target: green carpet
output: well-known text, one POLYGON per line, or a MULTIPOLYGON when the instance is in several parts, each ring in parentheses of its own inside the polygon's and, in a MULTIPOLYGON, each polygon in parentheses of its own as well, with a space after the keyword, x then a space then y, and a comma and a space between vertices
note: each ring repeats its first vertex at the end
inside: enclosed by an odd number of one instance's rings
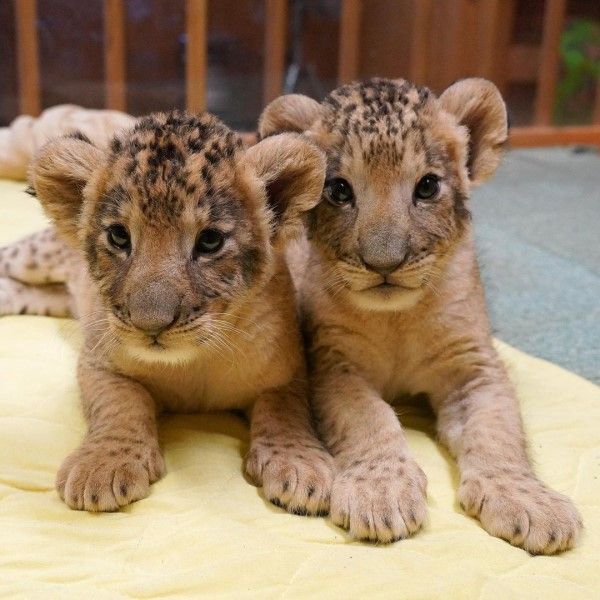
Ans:
POLYGON ((527 352, 559 364, 600 384, 600 156, 594 151, 576 150, 565 148, 513 150, 507 154, 503 164, 492 181, 475 191, 471 205, 474 218, 480 260, 495 334, 501 339, 527 352))

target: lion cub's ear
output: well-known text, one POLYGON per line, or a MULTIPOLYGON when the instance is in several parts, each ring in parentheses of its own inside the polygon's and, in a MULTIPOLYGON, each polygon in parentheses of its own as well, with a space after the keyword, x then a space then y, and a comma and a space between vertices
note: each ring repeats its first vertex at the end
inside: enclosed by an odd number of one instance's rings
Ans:
POLYGON ((318 204, 322 193, 325 178, 326 162, 323 152, 300 135, 287 133, 269 137, 246 150, 246 159, 265 189, 267 205, 272 215, 273 241, 289 239, 299 234, 303 226, 303 218, 306 212, 318 204))
POLYGON ((77 243, 77 228, 83 200, 83 191, 93 171, 100 163, 103 153, 86 138, 78 133, 52 140, 45 144, 33 159, 29 169, 29 179, 32 187, 47 214, 53 221, 57 229, 66 240, 72 243, 77 243))
POLYGON ((503 147, 507 140, 507 114, 505 104, 500 93, 494 84, 484 79, 478 78, 469 78, 457 82, 444 91, 440 97, 440 101, 444 109, 455 116, 460 124, 468 129, 469 143, 467 165, 471 182, 477 184, 487 180, 495 171, 501 158, 503 147))
POLYGON ((258 126, 260 138, 265 138, 271 135, 284 132, 303 132, 309 129, 322 113, 322 107, 318 102, 306 96, 299 94, 287 94, 279 97, 273 101, 265 108, 260 117, 258 126))

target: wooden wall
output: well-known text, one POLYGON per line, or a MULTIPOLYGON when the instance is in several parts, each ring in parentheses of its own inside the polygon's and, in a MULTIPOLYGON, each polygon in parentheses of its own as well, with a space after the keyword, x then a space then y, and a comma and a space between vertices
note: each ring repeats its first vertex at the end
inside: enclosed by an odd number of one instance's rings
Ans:
MULTIPOLYGON (((309 0, 303 35, 306 61, 313 64, 325 92, 342 80, 375 76, 405 76, 439 91, 458 78, 475 74, 492 78, 506 94, 518 122, 530 122, 536 115, 548 123, 548 108, 535 103, 535 85, 539 82, 544 8, 550 3, 568 8, 569 13, 600 18, 600 0, 399 0, 309 0), (346 35, 340 38, 340 28, 346 28, 346 35), (511 45, 505 53, 497 51, 505 46, 511 45)), ((71 101, 85 106, 102 107, 107 99, 105 72, 116 82, 108 92, 112 104, 137 114, 186 104, 186 6, 197 0, 91 0, 82 11, 82 0, 37 0, 37 15, 41 106, 71 101), (104 23, 106 7, 122 5, 123 38, 105 37, 104 23), (121 72, 112 56, 124 55, 121 72), (105 42, 112 47, 105 64, 105 42), (125 78, 126 88, 117 84, 125 78)), ((283 0, 207 0, 208 60, 206 101, 210 109, 222 111, 226 118, 239 118, 239 125, 254 120, 265 99, 273 96, 281 86, 283 57, 272 51, 291 33, 283 28, 273 28, 265 41, 265 14, 290 21, 292 4, 283 0), (264 49, 275 67, 263 81, 264 49)), ((18 102, 18 58, 15 52, 18 14, 31 0, 1 0, 0 11, 0 124, 8 122, 24 108, 18 102)), ((315 92, 305 85, 300 90, 310 93, 315 92)), ((600 123, 600 104, 596 116, 600 123)))

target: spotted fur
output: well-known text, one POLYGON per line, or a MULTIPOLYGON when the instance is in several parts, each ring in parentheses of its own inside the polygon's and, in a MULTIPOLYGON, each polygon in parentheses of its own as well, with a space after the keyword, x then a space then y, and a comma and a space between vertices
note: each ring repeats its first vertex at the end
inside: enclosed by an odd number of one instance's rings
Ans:
POLYGON ((398 419, 389 404, 402 394, 426 394, 437 414, 439 438, 457 459, 460 474, 459 501, 467 513, 478 518, 487 531, 533 553, 551 554, 573 547, 583 525, 571 500, 547 487, 536 478, 528 457, 516 396, 493 346, 474 249, 467 201, 472 187, 493 175, 507 136, 506 112, 501 96, 491 83, 474 78, 458 82, 439 96, 402 80, 374 80, 340 87, 320 103, 298 95, 284 96, 267 107, 260 121, 262 137, 285 131, 302 132, 327 154, 327 179, 343 178, 354 188, 354 199, 341 205, 330 202, 331 190, 326 186, 321 203, 311 211, 303 279, 303 303, 314 406, 322 434, 336 460, 338 471, 332 490, 331 511, 333 522, 348 529, 353 537, 387 543, 411 535, 426 522, 426 478, 410 452, 398 419), (426 202, 415 195, 416 184, 428 173, 439 177, 439 191, 426 202))
POLYGON ((213 116, 174 112, 143 117, 132 128, 117 135, 108 148, 98 148, 77 133, 49 142, 34 159, 30 174, 32 187, 57 229, 39 233, 0 251, 0 313, 76 314, 84 327, 85 341, 78 368, 82 401, 89 428, 82 445, 65 460, 57 475, 57 490, 70 508, 94 511, 114 510, 149 494, 149 485, 165 474, 158 442, 156 413, 161 410, 248 409, 251 413, 251 445, 244 465, 247 475, 273 503, 297 514, 327 513, 333 461, 313 432, 307 403, 304 359, 296 316, 294 291, 281 248, 301 228, 303 215, 318 202, 324 178, 325 158, 313 144, 296 135, 281 134, 247 149, 238 136, 213 116), (221 232, 224 242, 215 253, 203 253, 196 248, 198 236, 208 230, 221 232), (110 242, 112 228, 118 225, 128 231, 130 243, 119 247, 110 242))

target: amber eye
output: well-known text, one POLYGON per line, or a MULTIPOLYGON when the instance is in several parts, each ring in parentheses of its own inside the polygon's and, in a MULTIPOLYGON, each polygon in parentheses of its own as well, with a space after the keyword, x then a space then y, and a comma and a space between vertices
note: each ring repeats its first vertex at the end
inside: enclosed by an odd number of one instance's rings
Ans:
POLYGON ((131 241, 129 233, 124 225, 114 224, 107 228, 107 238, 109 243, 115 248, 119 250, 129 251, 131 248, 131 241))
POLYGON ((440 181, 439 177, 433 174, 427 174, 419 180, 414 189, 414 198, 418 200, 429 200, 438 194, 440 187, 440 181))
POLYGON ((343 206, 352 203, 354 199, 354 194, 351 186, 344 178, 335 178, 326 182, 325 187, 325 194, 328 201, 335 206, 343 206))
POLYGON ((219 231, 215 229, 206 229, 200 232, 196 240, 194 250, 196 255, 200 255, 213 254, 219 251, 223 246, 225 240, 223 234, 219 231))

